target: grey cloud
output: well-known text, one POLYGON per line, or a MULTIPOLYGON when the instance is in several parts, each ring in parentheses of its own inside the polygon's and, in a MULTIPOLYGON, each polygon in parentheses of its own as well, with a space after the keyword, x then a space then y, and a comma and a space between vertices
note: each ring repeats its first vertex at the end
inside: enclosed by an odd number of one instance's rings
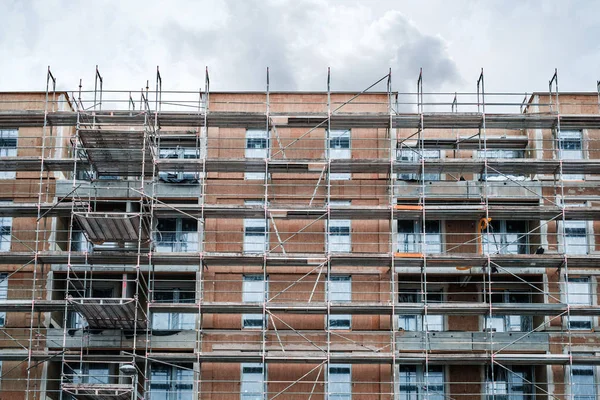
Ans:
POLYGON ((442 39, 424 34, 399 12, 390 12, 379 18, 371 16, 363 6, 339 6, 317 1, 252 1, 241 2, 227 1, 228 11, 227 28, 217 26, 208 31, 197 28, 184 28, 171 20, 162 28, 171 54, 176 60, 191 56, 195 63, 205 62, 210 65, 213 88, 232 90, 264 90, 265 67, 270 66, 273 90, 326 90, 326 68, 332 66, 332 85, 334 90, 361 90, 388 72, 389 67, 405 78, 397 82, 396 88, 407 89, 416 77, 421 66, 436 78, 429 81, 432 88, 460 81, 456 64, 449 58, 442 39))
POLYGON ((145 85, 147 79, 153 88, 156 65, 160 65, 166 90, 196 90, 203 85, 204 66, 208 65, 211 73, 211 88, 215 90, 265 90, 265 67, 270 68, 272 90, 326 90, 327 66, 332 68, 332 90, 361 90, 386 74, 390 66, 393 71, 395 90, 412 90, 420 67, 424 68, 429 89, 433 90, 462 83, 455 62, 449 57, 444 39, 426 33, 401 13, 387 9, 382 12, 369 9, 371 3, 316 0, 207 0, 203 3, 174 2, 168 7, 149 1, 142 3, 104 1, 80 4, 57 0, 56 4, 33 0, 29 2, 11 2, 0 4, 0 21, 14 36, 0 37, 0 46, 5 57, 0 69, 0 90, 43 90, 46 66, 50 64, 61 89, 74 90, 82 76, 85 89, 93 88, 94 65, 98 64, 105 79, 105 88, 135 90, 145 85))

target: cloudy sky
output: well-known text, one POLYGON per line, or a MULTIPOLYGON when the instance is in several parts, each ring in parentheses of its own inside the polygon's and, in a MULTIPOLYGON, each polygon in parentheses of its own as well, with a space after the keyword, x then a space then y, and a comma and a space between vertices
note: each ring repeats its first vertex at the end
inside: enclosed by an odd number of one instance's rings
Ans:
POLYGON ((332 67, 332 90, 362 90, 392 69, 394 90, 414 90, 419 69, 424 68, 424 91, 473 91, 481 68, 485 70, 486 90, 525 92, 546 90, 555 67, 559 70, 560 90, 593 91, 600 76, 600 2, 590 1, 497 1, 297 0, 124 1, 0 0, 0 50, 0 90, 44 90, 46 66, 50 65, 61 90, 74 90, 82 77, 84 88, 93 88, 94 68, 98 64, 108 89, 138 89, 155 79, 156 65, 160 66, 164 90, 196 90, 203 85, 205 65, 210 71, 212 90, 265 90, 265 67, 270 66, 272 90, 325 90, 327 67, 332 67))

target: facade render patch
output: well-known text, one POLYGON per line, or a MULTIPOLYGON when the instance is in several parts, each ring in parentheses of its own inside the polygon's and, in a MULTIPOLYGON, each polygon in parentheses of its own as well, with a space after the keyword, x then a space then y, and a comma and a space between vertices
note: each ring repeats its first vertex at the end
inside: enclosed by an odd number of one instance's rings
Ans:
POLYGON ((520 95, 484 92, 484 73, 478 77, 476 94, 423 93, 424 76, 419 74, 416 93, 395 93, 389 73, 361 92, 332 92, 329 82, 324 92, 271 92, 243 92, 211 92, 208 71, 201 92, 163 91, 163 78, 157 70, 155 90, 105 91, 103 77, 97 69, 93 91, 56 92, 56 80, 49 70, 44 92, 0 92, 0 399, 323 399, 598 400, 600 356, 598 285, 600 210, 600 100, 599 92, 559 93, 556 73, 551 77, 549 92, 520 95))

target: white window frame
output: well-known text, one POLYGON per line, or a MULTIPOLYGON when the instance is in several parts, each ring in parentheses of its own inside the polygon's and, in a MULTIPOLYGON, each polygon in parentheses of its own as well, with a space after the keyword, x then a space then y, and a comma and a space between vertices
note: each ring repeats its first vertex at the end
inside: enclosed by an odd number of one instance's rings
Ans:
POLYGON ((529 246, 528 234, 529 226, 526 220, 525 223, 524 232, 508 232, 508 224, 513 223, 519 223, 523 221, 499 220, 492 220, 489 226, 480 233, 476 233, 482 235, 482 245, 484 254, 528 254, 529 246), (499 224, 499 227, 494 227, 491 225, 496 225, 499 224), (516 242, 512 237, 516 236, 516 242), (516 249, 512 248, 516 245, 516 249), (523 252, 519 251, 522 249, 524 250, 523 252), (519 242, 521 239, 523 243, 519 242))
MULTIPOLYGON (((420 332, 424 332, 426 322, 428 331, 446 331, 446 319, 444 315, 434 315, 428 314, 426 319, 424 315, 416 314, 408 314, 406 315, 398 315, 397 320, 398 330, 420 332)), ((423 299, 421 289, 411 285, 405 286, 403 285, 398 288, 399 292, 397 296, 399 306, 404 303, 422 303, 423 299), (402 299, 412 297, 414 301, 401 301, 402 299)), ((428 287, 428 303, 431 302, 441 303, 445 301, 445 295, 446 291, 442 288, 438 286, 428 287), (439 300, 430 300, 431 295, 439 296, 439 300)))
POLYGON ((150 373, 150 394, 149 398, 152 399, 159 397, 156 395, 161 395, 168 400, 180 400, 189 398, 190 400, 194 393, 194 372, 190 365, 182 368, 172 365, 168 365, 157 363, 152 363, 150 373), (166 376, 164 380, 162 379, 158 380, 154 374, 157 369, 161 369, 166 372, 166 376), (158 389, 157 386, 163 386, 158 389))
MULTIPOLYGON (((180 304, 184 303, 191 304, 195 304, 195 292, 193 284, 188 285, 163 282, 156 282, 154 289, 154 302, 159 303, 180 304)), ((152 314, 152 330, 192 330, 196 328, 196 313, 190 313, 170 312, 160 313, 156 312, 152 314)))
POLYGON ((178 252, 186 253, 187 252, 195 252, 199 251, 200 235, 198 231, 198 227, 201 226, 198 221, 191 218, 184 218, 179 217, 175 218, 162 218, 158 220, 155 235, 155 240, 156 246, 155 251, 163 253, 178 252), (166 231, 160 232, 158 224, 166 220, 175 222, 175 231, 166 231), (184 224, 195 223, 197 225, 195 230, 183 230, 184 224), (171 240, 163 240, 166 238, 172 237, 171 240))
MULTIPOLYGON (((268 250, 269 242, 269 226, 265 218, 245 218, 244 221, 243 244, 243 252, 252 254, 263 253, 268 250), (247 229, 258 229, 260 228, 264 228, 264 235, 248 234, 247 229), (262 240, 258 239, 262 237, 262 240)), ((244 202, 246 206, 264 206, 264 201, 249 200, 244 202)))
MULTIPOLYGON (((242 302, 247 303, 262 304, 267 300, 269 287, 268 286, 268 277, 260 274, 247 274, 243 276, 242 287, 242 302)), ((249 314, 242 314, 242 328, 247 329, 263 329, 265 322, 263 314, 247 313, 249 314)))
MULTIPOLYGON (((595 280, 590 276, 569 276, 568 281, 565 282, 564 302, 570 305, 591 305, 595 304, 594 297, 593 288, 596 284, 595 280)), ((565 328, 572 330, 591 331, 594 327, 594 318, 591 316, 569 316, 569 318, 565 318, 565 328), (573 323, 580 324, 585 324, 590 326, 573 326, 573 323)))
POLYGON ((535 371, 532 366, 522 365, 505 365, 506 369, 501 366, 491 366, 496 368, 493 383, 490 377, 490 367, 488 364, 484 369, 483 400, 508 400, 512 398, 527 400, 533 400, 535 396, 535 371), (529 369, 530 379, 530 383, 523 380, 523 386, 530 386, 530 393, 524 391, 514 392, 514 387, 517 383, 515 380, 515 375, 526 369, 529 369), (502 374, 505 376, 505 380, 499 380, 497 375, 502 374))
POLYGON ((435 400, 445 400, 446 386, 445 375, 446 372, 444 366, 429 366, 429 370, 427 378, 424 373, 424 367, 420 365, 397 365, 398 379, 395 400, 420 400, 424 399, 435 400), (441 393, 434 388, 441 386, 441 393))
MULTIPOLYGON (((0 300, 4 300, 8 299, 8 284, 9 282, 8 273, 0 273, 0 300)), ((6 320, 7 314, 5 311, 1 311, 3 312, 0 312, 0 327, 2 327, 6 326, 6 320)))
POLYGON ((77 368, 72 368, 69 364, 66 368, 73 373, 66 373, 68 381, 77 384, 111 384, 115 377, 111 372, 111 365, 108 363, 82 363, 84 364, 79 364, 77 368))
MULTIPOLYGON (((327 253, 350 253, 352 250, 352 225, 351 220, 336 220, 330 219, 326 224, 326 241, 327 247, 326 249, 327 253), (348 230, 347 236, 343 231, 348 230), (334 229, 335 233, 331 233, 334 229)), ((329 204, 333 207, 348 207, 351 205, 351 201, 343 200, 331 200, 329 204)))
POLYGON ((264 400, 264 394, 267 390, 266 384, 267 380, 267 365, 260 363, 242 363, 240 371, 240 400, 264 400), (260 385, 261 390, 259 393, 257 390, 260 385), (258 370, 259 368, 262 372, 253 371, 252 370, 258 370), (246 368, 249 371, 245 372, 246 368))
MULTIPOLYGON (((18 129, 0 129, 0 157, 17 157, 18 153, 18 129), (12 143, 14 139, 14 148, 11 144, 9 147, 8 143, 12 143)), ((0 180, 12 179, 16 179, 16 171, 0 171, 0 180)))
MULTIPOLYGON (((598 395, 597 384, 598 386, 597 377, 597 366, 593 365, 583 365, 575 364, 567 368, 570 372, 569 376, 564 379, 569 382, 568 388, 569 388, 568 398, 575 400, 596 400, 598 395), (591 389, 591 393, 585 394, 576 394, 574 388, 586 388, 591 389), (591 377, 590 381, 585 383, 581 380, 575 381, 575 375, 582 376, 587 376, 591 377)), ((588 355, 595 355, 593 354, 585 354, 588 355)))
MULTIPOLYGON (((428 159, 442 159, 443 155, 442 150, 430 149, 425 149, 422 151, 418 148, 405 146, 396 150, 396 158, 397 162, 420 163, 421 158, 428 159)), ((421 176, 421 172, 416 173, 399 173, 396 175, 397 180, 420 181, 421 176)), ((423 175, 424 181, 438 181, 442 180, 442 174, 434 172, 427 172, 427 168, 425 168, 425 174, 423 175)))
MULTIPOLYGON (((350 275, 332 275, 327 282, 328 287, 329 301, 331 303, 350 303, 352 300, 352 279, 350 275)), ((350 330, 352 327, 352 315, 350 314, 338 315, 340 314, 328 315, 328 319, 327 323, 330 330, 350 330)))
MULTIPOLYGON (((245 158, 254 159, 265 159, 269 158, 270 151, 269 138, 269 131, 262 129, 246 129, 245 140, 245 158), (265 141, 265 147, 249 147, 251 141, 256 139, 265 141)), ((244 178, 247 180, 265 180, 265 172, 245 172, 244 178)))
POLYGON ((330 364, 327 370, 328 375, 327 378, 327 393, 326 400, 351 400, 352 396, 352 368, 351 364, 330 364))
MULTIPOLYGON (((351 159, 352 140, 351 129, 343 129, 339 130, 329 130, 328 140, 326 146, 329 160, 340 159, 351 159), (348 147, 344 147, 340 146, 341 142, 345 143, 347 138, 348 147)), ((351 180, 351 173, 329 173, 330 181, 351 180)))
MULTIPOLYGON (((525 159, 525 149, 488 149, 486 150, 477 150, 477 157, 480 159, 525 159)), ((508 181, 506 180, 521 181, 526 180, 525 175, 513 175, 496 173, 492 171, 486 175, 482 174, 480 178, 487 181, 508 181)))
MULTIPOLYGON (((13 219, 12 217, 2 216, 0 219, 0 252, 6 252, 10 251, 11 247, 12 239, 12 229, 13 219)), ((10 201, 0 201, 0 203, 6 204, 10 204, 10 201)))
POLYGON ((590 232, 588 224, 588 221, 566 220, 568 221, 557 221, 559 242, 562 252, 569 255, 586 255, 590 253, 590 241, 589 236, 590 232), (580 230, 583 229, 584 231, 583 235, 577 234, 568 234, 573 230, 580 230), (563 223, 564 225, 564 236, 563 233, 563 223), (579 239, 576 238, 583 238, 583 240, 579 239))
MULTIPOLYGON (((561 130, 557 131, 558 155, 560 160, 584 160, 584 149, 583 130, 561 130), (579 141, 580 145, 580 149, 563 149, 564 142, 574 142, 579 141)), ((562 174, 562 180, 585 180, 585 174, 562 174)))
MULTIPOLYGON (((484 316, 484 329, 488 331, 492 330, 496 332, 527 332, 533 329, 533 320, 532 316, 515 314, 517 315, 492 315, 491 319, 488 314, 484 316)), ((531 303, 533 293, 527 289, 511 289, 509 290, 500 290, 492 292, 492 296, 497 295, 501 296, 502 302, 495 302, 492 304, 518 304, 531 303), (511 294, 528 296, 527 302, 511 302, 511 294)), ((484 301, 489 304, 489 293, 483 293, 484 301)))
POLYGON ((430 223, 434 222, 438 224, 438 230, 435 232, 426 232, 425 239, 425 247, 422 243, 423 235, 421 221, 416 221, 399 220, 396 224, 396 235, 397 251, 400 253, 420 253, 429 254, 444 253, 443 233, 443 228, 444 224, 442 220, 430 221, 426 221, 426 229, 430 227, 430 223), (403 223, 412 223, 412 232, 400 232, 399 226, 403 223))
MULTIPOLYGON (((200 150, 195 147, 182 147, 178 146, 176 147, 168 147, 160 148, 159 153, 159 159, 200 159, 200 150)), ((198 183, 201 175, 197 172, 171 171, 159 171, 158 176, 160 180, 169 183, 178 183, 182 182, 191 183, 198 183)))

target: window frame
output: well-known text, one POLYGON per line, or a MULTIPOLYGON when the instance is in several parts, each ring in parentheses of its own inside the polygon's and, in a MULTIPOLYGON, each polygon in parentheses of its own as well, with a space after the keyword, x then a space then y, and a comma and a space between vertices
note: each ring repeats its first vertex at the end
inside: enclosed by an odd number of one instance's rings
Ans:
MULTIPOLYGON (((419 148, 412 146, 404 146, 396 149, 396 162, 399 163, 403 162, 412 163, 420 163, 421 158, 428 159, 441 160, 445 155, 442 149, 424 149, 423 152, 419 148)), ((444 177, 444 174, 433 172, 427 172, 426 170, 422 180, 420 171, 416 173, 397 173, 395 178, 399 181, 426 181, 435 182, 442 181, 444 177)))
MULTIPOLYGON (((588 305, 592 305, 596 304, 596 298, 594 288, 596 284, 595 279, 590 275, 574 275, 568 277, 568 280, 564 282, 565 288, 563 295, 564 302, 567 304, 588 305), (570 297, 574 296, 573 291, 572 283, 580 285, 585 282, 587 293, 588 301, 585 302, 573 301, 570 297)), ((565 322, 564 323, 565 328, 569 330, 580 331, 589 331, 593 330, 596 324, 596 319, 592 316, 569 316, 569 318, 564 318, 565 322), (584 326, 580 327, 572 326, 572 322, 589 324, 589 328, 584 326)), ((580 297, 583 293, 576 292, 580 297)))
POLYGON ((198 220, 191 218, 176 217, 174 218, 163 218, 157 219, 156 228, 154 233, 155 237, 155 252, 166 253, 189 253, 198 252, 200 249, 200 244, 201 232, 198 230, 201 225, 198 220), (175 231, 161 231, 159 228, 160 224, 166 223, 166 221, 174 221, 175 225, 175 231), (197 225, 196 226, 195 230, 182 230, 185 224, 197 225), (165 241, 163 237, 173 236, 171 241, 165 241), (189 236, 191 236, 191 241, 189 236))
MULTIPOLYGON (((352 129, 333 129, 327 132, 326 143, 327 160, 344 160, 352 158, 352 129), (333 147, 332 142, 340 139, 344 140, 347 135, 347 139, 348 147, 333 147), (331 136, 337 133, 341 135, 333 137, 331 136)), ((329 177, 330 181, 338 181, 351 180, 352 173, 333 173, 329 172, 329 177)))
MULTIPOLYGON (((244 157, 247 159, 268 159, 271 153, 270 144, 270 130, 250 128, 247 128, 245 134, 245 138, 244 157), (265 147, 257 148, 248 147, 250 141, 256 140, 258 139, 265 142, 265 147), (258 154, 258 150, 264 150, 264 154, 258 154), (254 150, 258 155, 253 154, 254 150)), ((265 179, 265 172, 244 172, 244 180, 250 180, 257 181, 265 179)))
POLYGON ((326 396, 325 396, 327 400, 351 400, 352 396, 352 364, 329 364, 327 371, 327 387, 326 396), (348 380, 339 380, 335 381, 331 379, 332 375, 348 375, 348 380), (334 384, 339 385, 344 385, 343 391, 335 392, 332 393, 331 388, 334 384), (348 373, 334 372, 331 370, 348 370, 348 373))
POLYGON ((598 373, 596 365, 583 365, 575 364, 569 367, 569 372, 565 378, 565 381, 569 382, 568 386, 569 390, 568 394, 570 399, 577 400, 596 400, 598 395, 598 373), (579 395, 574 392, 573 388, 577 388, 585 387, 590 384, 588 383, 575 382, 574 375, 584 375, 582 374, 575 374, 575 370, 584 370, 591 371, 591 374, 584 374, 591 376, 591 388, 594 394, 588 395, 579 395))
MULTIPOLYGON (((398 314, 396 321, 397 326, 396 330, 410 332, 425 332, 425 324, 427 320, 428 332, 442 332, 447 331, 447 319, 446 315, 428 315, 426 320, 425 315, 419 314, 398 314), (440 326, 442 329, 431 329, 429 325, 440 326), (414 323, 415 330, 409 326, 414 323), (400 321, 406 321, 403 323, 400 321)), ((395 296, 399 306, 404 303, 423 303, 422 297, 421 288, 415 284, 404 284, 398 286, 398 294, 395 296), (401 301, 401 296, 410 296, 414 296, 416 301, 401 301)), ((427 295, 439 295, 440 299, 432 302, 442 303, 446 301, 447 291, 445 287, 438 285, 428 285, 428 290, 427 295)), ((428 303, 430 302, 428 298, 428 303)))
MULTIPOLYGON (((426 398, 436 400, 445 400, 447 391, 445 378, 446 374, 446 369, 444 365, 434 366, 429 366, 428 375, 439 372, 441 375, 441 383, 442 393, 436 392, 433 394, 429 393, 431 389, 432 384, 425 386, 425 378, 424 367, 421 365, 403 365, 401 364, 394 367, 397 371, 398 375, 398 380, 395 393, 396 393, 395 400, 407 400, 412 399, 421 400, 426 398), (414 382, 405 384, 406 387, 410 385, 412 390, 406 393, 402 393, 402 369, 406 370, 410 369, 415 370, 409 372, 414 374, 414 382)), ((439 383, 434 386, 440 386, 439 383)))
POLYGON ((422 241, 423 237, 421 221, 407 220, 397 220, 395 225, 396 227, 396 251, 399 253, 412 253, 435 254, 439 254, 444 253, 445 249, 444 236, 444 229, 445 225, 444 220, 436 220, 426 221, 425 227, 426 227, 425 244, 424 246, 422 241), (405 223, 408 225, 412 222, 412 232, 401 232, 400 226, 405 223), (427 232, 428 228, 432 223, 437 223, 438 229, 435 233, 427 232), (404 248, 403 250, 400 243, 402 237, 407 237, 403 244, 404 248), (433 246, 439 247, 439 252, 430 251, 433 246), (431 241, 430 238, 437 238, 438 240, 431 241))
MULTIPOLYGON (((9 275, 7 272, 2 272, 0 275, 0 300, 7 300, 8 298, 9 275)), ((5 327, 7 324, 7 311, 0 311, 0 327, 5 327)))
POLYGON ((512 396, 520 396, 524 400, 534 400, 535 394, 536 379, 535 376, 535 368, 530 365, 504 365, 504 367, 496 365, 485 365, 483 369, 482 400, 510 400, 512 396), (526 376, 523 380, 529 380, 530 383, 524 381, 523 386, 529 388, 529 392, 524 390, 521 392, 514 392, 512 388, 516 385, 510 380, 515 374, 515 370, 519 372, 527 370, 530 375, 530 380, 526 376), (495 387, 499 382, 504 382, 506 393, 490 393, 490 385, 494 384, 494 392, 496 391, 495 387), (497 378, 498 373, 494 372, 494 379, 493 383, 490 379, 491 375, 490 368, 493 368, 497 371, 502 371, 506 378, 500 381, 497 378))
MULTIPOLYGON (((526 149, 488 149, 486 150, 477 150, 476 155, 478 159, 526 159, 526 149)), ((504 182, 509 180, 518 181, 522 181, 526 179, 526 175, 515 175, 495 173, 488 173, 487 175, 483 174, 479 174, 479 179, 485 181, 497 181, 504 182)))
MULTIPOLYGON (((348 303, 352 302, 352 275, 331 275, 327 281, 327 287, 328 299, 330 303, 348 303), (348 290, 334 290, 334 286, 333 282, 345 282, 341 285, 342 289, 347 287, 348 290), (337 297, 343 297, 339 299, 332 298, 332 293, 338 293, 337 297)), ((326 316, 326 323, 329 330, 352 330, 352 314, 336 314, 332 315, 330 314, 326 316), (335 325, 340 322, 348 322, 339 326, 335 325)))
MULTIPOLYGON (((196 147, 187 147, 178 146, 174 147, 163 147, 159 149, 159 159, 200 159, 201 150, 196 147), (191 155, 194 157, 187 157, 191 155)), ((158 179, 166 183, 199 183, 200 177, 200 172, 169 171, 158 171, 158 179)))
POLYGON ((481 246, 484 254, 529 254, 529 221, 503 220, 491 220, 489 227, 480 232, 476 232, 477 235, 481 235, 481 246), (508 224, 512 223, 523 223, 525 232, 508 232, 508 224), (508 241, 507 237, 517 234, 517 241, 508 241), (517 245, 517 253, 509 251, 511 247, 517 245), (500 228, 498 233, 492 225, 495 225, 499 223, 500 228), (496 249, 495 253, 488 250, 494 245, 496 249), (496 236, 500 237, 500 244, 496 243, 496 236), (490 244, 490 236, 494 239, 494 243, 490 244))
MULTIPOLYGON (((156 283, 153 292, 153 302, 157 303, 182 304, 194 304, 196 301, 196 296, 195 289, 192 282, 186 287, 183 282, 173 282, 163 281, 156 283), (163 297, 164 293, 164 299, 156 297, 163 297), (167 297, 173 297, 168 300, 167 297), (189 294, 192 295, 190 299, 189 294)), ((168 312, 152 312, 152 330, 194 330, 196 327, 196 313, 168 312), (166 323, 167 327, 163 328, 156 326, 157 319, 163 319, 167 319, 166 323)))
MULTIPOLYGON (((241 363, 240 368, 240 400, 262 400, 264 397, 264 393, 267 392, 267 369, 268 365, 261 363, 241 363), (261 381, 257 381, 253 380, 247 381, 244 379, 245 375, 244 368, 252 368, 256 369, 260 368, 262 370, 261 375, 261 381), (254 384, 258 386, 259 384, 262 386, 262 390, 260 394, 254 391, 247 394, 244 393, 244 383, 249 384, 254 384)), ((253 374, 258 375, 258 371, 253 374)))
MULTIPOLYGON (((325 222, 325 227, 326 253, 348 253, 352 252, 352 220, 341 220, 343 219, 336 220, 330 219, 325 222), (336 243, 332 243, 332 237, 343 238, 347 238, 347 240, 340 240, 336 243), (332 228, 336 229, 337 233, 332 233, 332 228), (349 233, 341 232, 347 229, 349 233)), ((347 207, 351 206, 351 200, 331 200, 329 204, 330 207, 347 207)))
MULTIPOLYGON (((242 278, 242 303, 258 303, 263 304, 268 300, 269 292, 269 277, 261 274, 244 274, 242 278), (246 282, 260 282, 262 290, 254 290, 248 294, 246 282), (247 300, 247 296, 252 298, 256 297, 257 300, 247 300)), ((268 324, 263 313, 258 314, 256 313, 244 313, 241 317, 241 321, 242 329, 248 329, 252 330, 261 329, 261 330, 265 328, 265 324, 268 324), (247 321, 259 321, 259 324, 247 324, 247 321)))
MULTIPOLYGON (((533 328, 533 316, 529 315, 493 315, 491 320, 487 314, 483 316, 483 330, 487 332, 491 329, 496 329, 494 332, 502 333, 521 332, 530 332, 533 328), (518 317, 520 322, 519 326, 519 330, 512 330, 513 323, 510 319, 514 317, 518 317), (502 320, 502 330, 497 330, 493 323, 493 320, 502 320)), ((502 295, 502 301, 500 302, 492 301, 492 306, 495 304, 532 304, 533 292, 525 287, 521 288, 501 289, 492 290, 492 296, 497 295, 502 295), (527 296, 527 302, 511 302, 511 294, 527 296)), ((489 293, 486 293, 485 287, 482 289, 483 302, 489 305, 489 293)))
MULTIPOLYGON (((246 254, 261 254, 267 252, 270 246, 269 233, 270 226, 268 221, 264 218, 243 218, 243 235, 242 252, 246 254), (264 235, 248 234, 247 228, 260 228, 264 226, 264 235), (251 237, 260 237, 263 236, 262 250, 258 252, 257 248, 262 244, 247 239, 251 237)), ((246 200, 244 203, 245 206, 264 206, 264 201, 260 200, 246 200)))
MULTIPOLYGON (((560 160, 585 160, 584 139, 584 134, 583 130, 561 130, 555 132, 557 143, 557 155, 560 160), (579 140, 579 145, 580 149, 567 149, 563 148, 565 142, 575 142, 579 140), (569 153, 571 156, 565 156, 569 153), (578 156, 572 157, 572 156, 577 155, 578 156)), ((563 174, 561 179, 572 181, 580 181, 585 180, 585 174, 563 174)))
MULTIPOLYGON (((4 128, 0 130, 0 157, 18 157, 19 132, 19 128, 4 128), (11 141, 14 140, 14 147, 5 145, 5 140, 11 141)), ((0 180, 16 179, 16 171, 0 171, 0 180)))
POLYGON ((194 393, 194 375, 193 366, 183 365, 178 366, 174 365, 167 365, 160 363, 152 363, 150 368, 149 391, 149 397, 150 399, 154 398, 153 393, 156 389, 160 389, 162 394, 169 400, 179 400, 185 398, 184 396, 188 394, 192 397, 194 393), (153 383, 154 371, 158 369, 166 370, 166 380, 153 383), (188 383, 187 379, 180 380, 177 371, 188 371, 187 374, 191 374, 191 378, 188 383), (156 388, 156 386, 161 386, 163 387, 156 388))

